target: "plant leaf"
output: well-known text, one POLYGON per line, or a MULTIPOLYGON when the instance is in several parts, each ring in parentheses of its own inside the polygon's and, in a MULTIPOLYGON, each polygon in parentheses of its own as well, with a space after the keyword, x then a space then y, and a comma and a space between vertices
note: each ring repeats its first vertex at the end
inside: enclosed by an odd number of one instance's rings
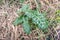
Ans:
POLYGON ((60 17, 57 17, 56 20, 59 24, 60 22, 60 17))
POLYGON ((24 4, 23 3, 22 8, 20 8, 17 12, 18 15, 22 13, 21 12, 25 13, 26 12, 29 10, 29 4, 24 4))
POLYGON ((23 16, 23 20, 24 20, 22 25, 25 32, 28 34, 30 33, 30 26, 28 22, 27 18, 24 18, 23 16))
POLYGON ((31 18, 33 23, 38 25, 39 28, 43 30, 47 28, 48 26, 48 22, 44 15, 41 13, 40 13, 36 10, 30 10, 28 11, 24 14, 28 16, 27 17, 31 18))
POLYGON ((15 26, 22 23, 23 22, 22 17, 23 16, 16 18, 14 22, 13 23, 15 26))
POLYGON ((57 10, 56 13, 56 20, 59 24, 60 22, 60 10, 57 10))
POLYGON ((22 3, 26 0, 20 0, 20 3, 22 3))

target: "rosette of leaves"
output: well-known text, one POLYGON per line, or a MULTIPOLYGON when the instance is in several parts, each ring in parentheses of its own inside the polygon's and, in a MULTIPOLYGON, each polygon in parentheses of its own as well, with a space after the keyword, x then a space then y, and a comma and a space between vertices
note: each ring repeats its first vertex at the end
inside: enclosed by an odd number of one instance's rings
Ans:
POLYGON ((14 22, 14 25, 22 24, 22 26, 25 32, 28 34, 30 33, 32 26, 34 28, 35 27, 40 28, 38 29, 44 30, 48 28, 48 22, 44 14, 45 13, 40 13, 39 11, 35 10, 29 9, 29 4, 24 4, 23 3, 22 8, 21 7, 17 14, 19 15, 19 18, 18 16, 14 22))

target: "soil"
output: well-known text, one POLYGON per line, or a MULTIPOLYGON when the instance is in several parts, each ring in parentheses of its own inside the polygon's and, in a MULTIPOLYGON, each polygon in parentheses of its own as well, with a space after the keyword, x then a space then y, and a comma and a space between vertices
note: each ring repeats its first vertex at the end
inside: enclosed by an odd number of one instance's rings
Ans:
MULTIPOLYGON (((19 4, 19 1, 15 0, 15 1, 12 1, 12 0, 11 1, 8 0, 8 1, 4 0, 3 3, 0 5, 0 40, 38 40, 39 37, 38 38, 37 31, 35 30, 32 31, 32 33, 29 34, 28 36, 23 30, 23 29, 21 25, 15 26, 13 25, 13 22, 17 16, 18 17, 18 16, 16 12, 17 12, 17 10, 19 10, 20 9, 21 5, 19 4), (11 1, 13 2, 10 4, 11 1)), ((56 2, 54 1, 54 3, 49 6, 48 6, 49 4, 48 5, 47 4, 46 5, 43 5, 43 3, 42 3, 41 11, 45 11, 46 9, 47 13, 48 13, 48 16, 46 16, 53 19, 55 16, 54 15, 55 10, 60 9, 60 5, 59 5, 60 4, 60 1, 57 0, 56 2), (50 10, 48 9, 49 7, 53 10, 50 10), (58 1, 58 2, 57 2, 58 1), (51 6, 51 7, 50 6, 51 6)), ((55 28, 57 33, 55 40, 60 40, 60 24, 58 24, 58 26, 55 28), (58 36, 58 37, 57 37, 58 36)), ((41 38, 41 40, 45 40, 45 37, 42 36, 41 38)), ((43 0, 40 1, 45 2, 43 0)), ((42 35, 42 34, 41 34, 42 35)))

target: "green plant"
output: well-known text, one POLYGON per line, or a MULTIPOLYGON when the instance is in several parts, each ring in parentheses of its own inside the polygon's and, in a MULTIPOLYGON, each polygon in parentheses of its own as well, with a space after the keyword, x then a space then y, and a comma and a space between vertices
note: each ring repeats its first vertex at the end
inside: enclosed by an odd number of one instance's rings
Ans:
POLYGON ((57 10, 56 13, 56 20, 59 24, 60 22, 60 10, 57 10))
POLYGON ((3 4, 3 0, 0 0, 0 5, 3 4))
POLYGON ((13 24, 16 25, 21 24, 25 32, 28 34, 31 32, 31 28, 38 28, 42 30, 44 30, 48 28, 48 22, 46 18, 44 13, 39 12, 39 10, 37 10, 37 8, 34 10, 33 10, 29 8, 30 6, 30 4, 22 4, 22 9, 21 7, 17 14, 20 16, 18 17, 17 17, 13 24))

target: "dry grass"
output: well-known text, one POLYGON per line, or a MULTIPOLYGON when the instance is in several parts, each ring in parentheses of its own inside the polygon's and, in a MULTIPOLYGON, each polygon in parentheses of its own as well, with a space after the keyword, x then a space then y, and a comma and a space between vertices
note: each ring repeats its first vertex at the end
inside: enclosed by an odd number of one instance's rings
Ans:
MULTIPOLYGON (((3 0, 0 6, 0 40, 38 40, 39 37, 41 40, 47 40, 45 39, 46 35, 49 35, 50 33, 51 35, 55 35, 56 36, 55 34, 52 33, 52 31, 54 29, 54 30, 58 36, 58 38, 55 39, 55 40, 58 40, 59 39, 60 40, 60 38, 59 38, 60 35, 59 33, 60 33, 60 24, 57 24, 56 28, 55 27, 53 27, 51 29, 49 29, 49 33, 48 33, 45 35, 45 34, 43 34, 43 32, 39 31, 39 29, 33 30, 32 33, 30 35, 28 35, 24 33, 23 28, 20 25, 19 26, 14 26, 12 23, 15 20, 16 17, 18 17, 18 15, 16 14, 16 12, 20 7, 19 1, 17 0, 14 1, 14 0, 11 0, 9 1, 9 0, 3 0), (40 36, 37 35, 37 33, 39 33, 40 32, 40 34, 39 34, 40 36), (51 33, 52 33, 52 34, 51 33), (59 34, 59 35, 58 34, 59 34)), ((60 10, 60 0, 40 0, 40 3, 41 3, 41 9, 40 9, 41 11, 46 11, 47 12, 47 17, 51 19, 54 20, 55 17, 55 11, 59 9, 60 10)), ((52 40, 54 40, 54 38, 52 37, 52 40)), ((32 0, 32 1, 34 1, 32 0)))

